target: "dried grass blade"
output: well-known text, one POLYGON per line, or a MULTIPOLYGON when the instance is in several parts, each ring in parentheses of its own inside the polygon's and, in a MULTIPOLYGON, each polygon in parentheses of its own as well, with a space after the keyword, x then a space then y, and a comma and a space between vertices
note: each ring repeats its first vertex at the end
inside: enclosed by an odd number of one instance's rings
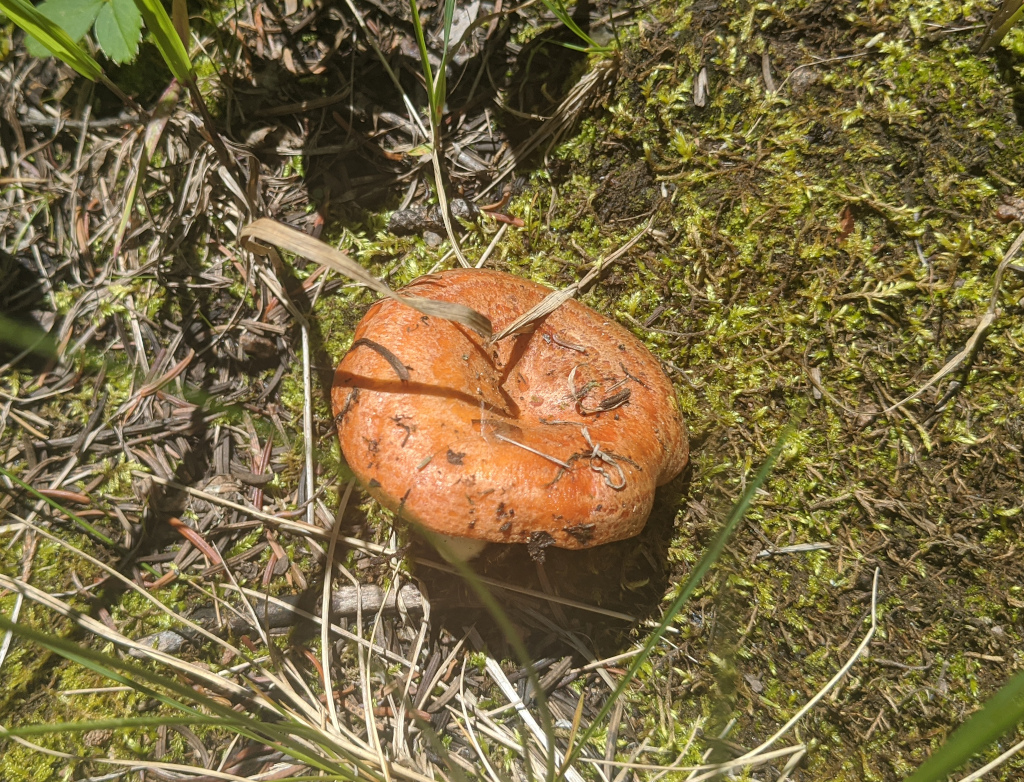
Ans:
POLYGON ((354 261, 344 252, 298 230, 268 218, 260 218, 241 230, 242 241, 251 238, 272 244, 318 263, 424 314, 459 323, 471 329, 486 339, 490 338, 492 331, 490 320, 480 313, 464 305, 411 296, 403 296, 396 293, 386 284, 354 261))
POLYGON ((1000 315, 998 304, 1003 278, 1006 269, 1024 245, 1024 231, 1022 231, 1008 249, 996 270, 993 281, 993 288, 988 307, 962 350, 949 361, 918 390, 882 411, 883 416, 920 397, 923 393, 955 370, 964 362, 976 353, 987 331, 1000 315))
POLYGON ((159 99, 145 130, 144 142, 136 169, 126 199, 120 222, 115 235, 113 253, 114 259, 119 256, 123 239, 132 214, 139 185, 145 178, 149 163, 156 151, 169 119, 173 113, 180 99, 181 86, 177 80, 172 80, 159 99))
POLYGON ((583 778, 576 769, 563 759, 563 754, 556 748, 552 748, 552 737, 547 734, 519 696, 497 661, 489 655, 485 655, 485 670, 513 706, 519 716, 542 748, 549 753, 554 752, 555 761, 561 768, 561 777, 572 782, 583 782, 583 778))
POLYGON ((172 10, 171 17, 174 28, 186 49, 188 47, 190 27, 186 0, 172 0, 172 10))
POLYGON ((491 342, 497 342, 509 336, 529 330, 534 323, 546 317, 567 301, 573 298, 602 271, 625 254, 629 250, 652 228, 654 217, 652 216, 641 230, 632 237, 621 247, 603 259, 598 261, 584 277, 563 289, 554 291, 492 338, 491 342))

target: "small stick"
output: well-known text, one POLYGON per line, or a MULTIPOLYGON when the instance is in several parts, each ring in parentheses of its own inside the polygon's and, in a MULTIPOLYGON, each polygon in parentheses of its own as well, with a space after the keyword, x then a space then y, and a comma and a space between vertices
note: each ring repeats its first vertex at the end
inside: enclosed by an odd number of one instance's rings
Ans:
POLYGON ((495 432, 491 435, 500 441, 511 444, 548 460, 560 466, 566 470, 570 470, 571 466, 565 462, 519 442, 495 432))
POLYGON ((393 352, 381 344, 365 338, 362 338, 355 341, 351 346, 350 351, 358 347, 366 347, 371 349, 377 353, 388 362, 399 378, 403 382, 408 382, 410 378, 409 368, 404 365, 393 352))

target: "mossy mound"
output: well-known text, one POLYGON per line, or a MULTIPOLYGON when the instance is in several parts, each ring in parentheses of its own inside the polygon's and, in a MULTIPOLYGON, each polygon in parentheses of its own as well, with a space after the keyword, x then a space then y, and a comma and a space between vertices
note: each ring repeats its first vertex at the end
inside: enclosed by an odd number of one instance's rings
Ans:
MULTIPOLYGON (((729 741, 754 747, 814 694, 846 660, 866 630, 872 572, 879 567, 881 627, 869 654, 831 697, 802 723, 810 779, 900 779, 1021 664, 1022 505, 1024 425, 1024 300, 1019 272, 1005 278, 998 300, 1001 313, 976 353, 914 401, 892 410, 963 349, 989 304, 995 269, 1020 227, 1000 221, 1020 187, 1024 144, 1010 94, 994 61, 974 54, 963 5, 733 4, 695 4, 646 24, 622 54, 621 90, 563 151, 571 172, 554 224, 565 229, 658 210, 655 239, 633 266, 612 274, 589 296, 589 303, 620 315, 678 374, 680 390, 696 440, 692 482, 670 554, 681 574, 795 412, 809 404, 799 430, 732 548, 731 577, 722 575, 701 602, 681 628, 686 655, 654 664, 648 682, 664 702, 637 701, 636 716, 657 729, 660 712, 686 725, 703 714, 713 716, 707 735, 738 717, 729 741), (763 557, 779 547, 819 542, 831 549, 763 557), (652 208, 640 179, 660 189, 665 199, 652 208), (695 105, 695 85, 707 78, 705 105, 695 105)), ((1006 779, 1019 774, 1020 761, 1001 770, 1006 779)), ((661 721, 662 736, 684 738, 661 721)))
MULTIPOLYGON (((841 668, 868 628, 873 572, 880 569, 880 628, 870 650, 833 694, 801 723, 808 779, 901 779, 1021 664, 1021 525, 1024 309, 1020 273, 1008 273, 998 297, 1000 314, 974 354, 916 399, 896 408, 964 348, 989 305, 995 269, 1021 226, 1007 223, 1023 175, 1024 139, 1013 110, 1012 88, 993 59, 976 56, 972 9, 957 5, 715 4, 697 2, 683 9, 662 7, 629 36, 619 55, 619 77, 603 109, 586 116, 574 138, 559 147, 556 167, 513 207, 528 225, 505 242, 494 265, 556 286, 577 278, 591 260, 619 246, 652 214, 654 232, 582 299, 632 327, 673 371, 695 441, 691 483, 663 493, 661 515, 675 516, 675 535, 664 550, 651 541, 567 558, 550 550, 548 568, 561 593, 624 606, 655 605, 665 585, 680 582, 788 421, 805 408, 800 427, 730 550, 730 560, 680 624, 679 650, 660 656, 646 669, 643 694, 632 703, 632 734, 669 747, 683 743, 694 720, 706 716, 709 737, 737 718, 728 741, 749 748, 769 736, 841 668), (810 550, 771 553, 804 543, 810 550)), ((389 241, 384 255, 401 280, 423 272, 421 244, 389 241)), ((511 573, 507 554, 496 554, 483 567, 511 573)), ((468 237, 468 248, 485 247, 488 237, 468 237)), ((1001 773, 1013 779, 1021 764, 1009 763, 1001 773)), ((366 245, 369 262, 382 245, 366 245)))

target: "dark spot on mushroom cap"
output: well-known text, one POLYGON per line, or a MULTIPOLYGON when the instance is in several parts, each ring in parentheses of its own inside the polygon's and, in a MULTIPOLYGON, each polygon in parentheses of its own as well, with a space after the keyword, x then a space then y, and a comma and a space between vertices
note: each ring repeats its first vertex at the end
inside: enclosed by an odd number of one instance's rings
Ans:
POLYGON ((343 404, 339 410, 336 406, 335 419, 335 426, 339 425, 346 415, 351 407, 358 402, 359 394, 359 388, 352 388, 345 398, 343 404))
POLYGON ((446 456, 448 463, 454 465, 463 465, 463 460, 466 455, 464 452, 456 452, 448 448, 446 456))
POLYGON ((534 561, 542 564, 545 560, 545 549, 555 544, 555 540, 552 535, 544 531, 536 531, 531 534, 527 544, 529 554, 534 561))
POLYGON ((574 525, 563 527, 564 531, 578 541, 584 547, 588 546, 594 534, 595 525, 592 523, 579 523, 574 525))
POLYGON ((381 486, 380 482, 375 479, 376 478, 371 478, 368 483, 369 488, 378 488, 381 486))

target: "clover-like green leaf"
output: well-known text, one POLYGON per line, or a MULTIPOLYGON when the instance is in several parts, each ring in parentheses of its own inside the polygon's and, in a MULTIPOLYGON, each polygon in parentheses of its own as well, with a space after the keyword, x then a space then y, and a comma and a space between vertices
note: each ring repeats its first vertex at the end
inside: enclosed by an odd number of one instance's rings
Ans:
MULTIPOLYGON (((36 39, 43 50, 42 56, 54 55, 73 68, 80 74, 93 81, 105 79, 102 69, 93 57, 71 37, 63 27, 26 0, 0 0, 0 9, 14 23, 36 39)), ((63 4, 58 2, 53 10, 59 11, 70 10, 73 20, 79 19, 78 24, 82 25, 85 14, 80 8, 102 0, 64 0, 63 4), (75 8, 79 9, 80 17, 75 17, 75 8)))
POLYGON ((97 14, 94 31, 97 43, 108 57, 114 62, 120 64, 133 60, 137 54, 141 35, 142 17, 133 0, 107 0, 97 14))
MULTIPOLYGON (((89 32, 106 0, 46 0, 35 9, 64 30, 73 41, 78 42, 89 32)), ((30 35, 26 40, 27 48, 30 55, 37 57, 48 57, 52 53, 35 37, 30 35)))

